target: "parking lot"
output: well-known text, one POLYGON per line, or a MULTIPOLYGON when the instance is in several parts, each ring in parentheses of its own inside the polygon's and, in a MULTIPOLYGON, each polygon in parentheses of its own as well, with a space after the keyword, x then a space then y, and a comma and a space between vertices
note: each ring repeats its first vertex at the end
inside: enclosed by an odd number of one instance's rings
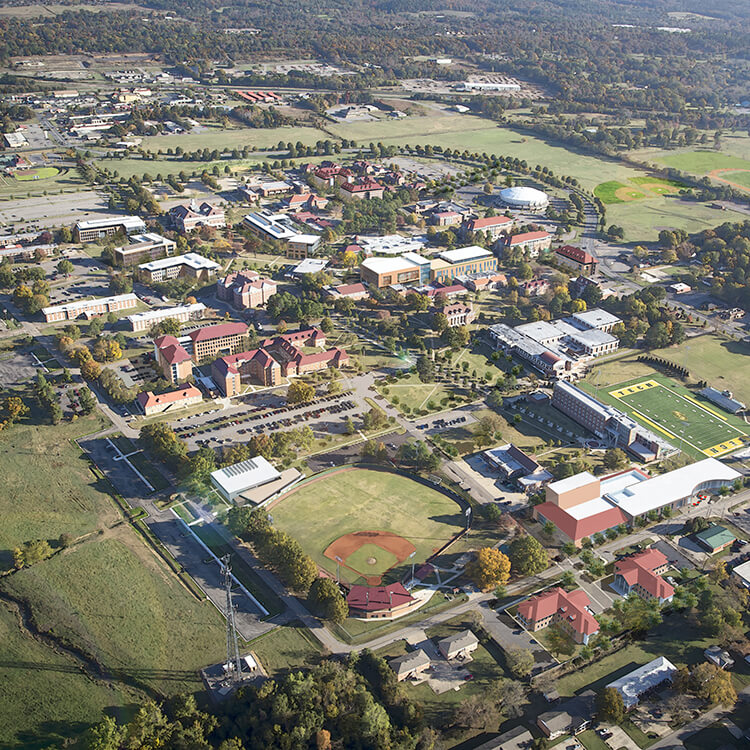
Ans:
POLYGON ((108 199, 106 195, 90 190, 83 190, 75 192, 21 199, 0 203, 0 223, 13 225, 17 223, 38 222, 46 228, 73 224, 78 221, 98 218, 112 213, 108 208, 108 199))
POLYGON ((343 433, 345 429, 345 418, 355 416, 361 411, 348 394, 323 396, 311 404, 299 405, 287 405, 277 396, 260 394, 254 397, 252 406, 245 403, 224 409, 216 408, 192 417, 183 417, 170 424, 176 432, 187 444, 190 451, 203 446, 217 447, 221 445, 247 441, 254 435, 295 428, 306 425, 321 436, 333 433, 343 433))

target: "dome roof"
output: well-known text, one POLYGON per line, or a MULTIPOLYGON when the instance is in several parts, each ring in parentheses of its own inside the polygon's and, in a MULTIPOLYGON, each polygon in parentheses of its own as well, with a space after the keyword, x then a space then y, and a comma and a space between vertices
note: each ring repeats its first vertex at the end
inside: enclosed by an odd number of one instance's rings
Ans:
POLYGON ((525 186, 507 187, 500 192, 500 198, 505 202, 512 205, 542 205, 548 203, 548 198, 547 194, 539 190, 525 186))

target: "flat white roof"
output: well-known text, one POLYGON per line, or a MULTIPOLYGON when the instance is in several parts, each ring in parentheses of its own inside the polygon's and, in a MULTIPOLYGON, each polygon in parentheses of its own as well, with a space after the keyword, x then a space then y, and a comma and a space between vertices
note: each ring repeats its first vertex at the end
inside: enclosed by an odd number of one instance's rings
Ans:
POLYGON ((389 258, 383 257, 381 258, 369 258, 363 261, 361 267, 378 274, 408 270, 414 268, 417 264, 409 260, 402 257, 389 258))
POLYGON ((324 269, 328 266, 328 260, 323 258, 320 259, 316 258, 308 258, 303 260, 292 269, 292 273, 297 274, 315 273, 324 269))
POLYGON ((601 479, 601 490, 602 494, 617 492, 639 482, 646 481, 649 477, 644 476, 641 472, 636 469, 632 470, 601 479))
POLYGON ((614 325, 622 321, 620 318, 606 311, 599 308, 595 308, 582 312, 576 313, 571 316, 576 320, 581 322, 585 325, 596 328, 606 325, 614 325))
POLYGON ((228 496, 234 495, 277 479, 281 476, 274 466, 262 456, 252 458, 212 472, 210 476, 212 482, 228 496))
POLYGON ((359 235, 355 238, 356 242, 367 251, 374 253, 386 255, 401 255, 407 252, 415 252, 423 248, 425 244, 425 238, 421 237, 406 237, 396 234, 390 234, 381 236, 365 236, 359 235))
POLYGON ((176 242, 170 239, 164 237, 154 232, 147 232, 145 233, 132 235, 129 237, 130 243, 117 249, 128 251, 131 247, 145 243, 160 244, 170 245, 175 246, 176 242))
POLYGON ((313 245, 320 242, 320 236, 313 234, 296 234, 288 238, 288 241, 302 244, 313 245))
POLYGON ((558 339, 563 337, 566 332, 560 329, 555 325, 549 322, 540 320, 533 322, 522 324, 515 328, 516 331, 540 343, 552 339, 558 339))
POLYGON ((745 582, 750 584, 750 560, 733 568, 732 573, 735 574, 745 582))
POLYGON ((477 259, 482 259, 494 257, 492 252, 478 246, 467 246, 467 247, 450 250, 439 253, 438 257, 450 263, 455 263, 477 259))
POLYGON ((252 213, 244 216, 244 221, 248 222, 276 239, 287 239, 297 233, 279 220, 285 218, 284 214, 270 215, 266 215, 259 213, 252 213))
POLYGON ((144 320, 161 319, 179 315, 185 313, 190 314, 196 312, 202 311, 206 309, 204 303, 195 303, 188 305, 178 306, 167 308, 158 308, 134 314, 127 317, 128 322, 134 322, 144 320))
POLYGON ((418 265, 430 265, 431 261, 430 259, 413 252, 406 252, 401 257, 414 263, 418 265))
POLYGON ((91 229, 104 228, 115 225, 122 225, 128 231, 146 231, 146 226, 140 217, 134 216, 113 216, 105 218, 81 221, 76 224, 78 231, 91 229))
POLYGON ((640 696, 650 689, 657 686, 666 680, 671 678, 672 674, 677 671, 675 666, 665 657, 659 657, 619 679, 609 683, 606 687, 613 687, 622 695, 625 707, 629 708, 637 704, 640 696))
POLYGON ((588 471, 585 471, 580 473, 555 482, 548 485, 550 489, 559 494, 570 491, 594 482, 598 482, 598 479, 588 471))
POLYGON ((593 499, 566 509, 565 512, 576 520, 581 520, 612 509, 613 505, 601 497, 593 499))
POLYGON ((607 493, 606 497, 633 518, 660 508, 674 501, 689 497, 695 493, 702 484, 714 482, 730 483, 741 478, 741 474, 715 458, 708 458, 639 483, 634 484, 619 491, 607 493))
POLYGON ((117 295, 106 297, 102 297, 85 300, 76 301, 60 305, 47 307, 42 309, 43 315, 53 314, 59 312, 69 312, 77 310, 84 311, 90 307, 95 305, 106 304, 122 301, 127 301, 138 302, 138 297, 132 293, 117 295))
POLYGON ((196 253, 187 253, 185 254, 156 260, 141 264, 137 267, 140 269, 151 271, 169 268, 180 265, 186 265, 197 270, 203 269, 214 270, 222 267, 217 263, 196 253))

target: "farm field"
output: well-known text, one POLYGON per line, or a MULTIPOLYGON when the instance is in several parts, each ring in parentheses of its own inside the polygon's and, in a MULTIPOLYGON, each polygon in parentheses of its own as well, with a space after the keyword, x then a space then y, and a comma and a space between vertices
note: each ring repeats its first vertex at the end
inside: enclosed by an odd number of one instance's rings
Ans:
POLYGON ((220 658, 225 651, 224 624, 222 617, 210 603, 197 601, 129 526, 123 525, 107 531, 5 579, 2 587, 29 603, 38 626, 73 644, 92 656, 119 680, 167 695, 199 688, 201 683, 196 669, 220 658))
POLYGON ((616 406, 630 415, 644 426, 657 432, 677 447, 685 450, 696 458, 720 456, 738 449, 745 443, 746 430, 741 427, 742 423, 701 397, 689 391, 663 375, 656 374, 623 382, 598 391, 597 395, 599 399, 616 406))
POLYGON ((118 716, 128 712, 121 710, 138 698, 134 692, 111 683, 95 682, 83 674, 74 659, 50 649, 19 629, 16 615, 4 606, 0 605, 0 641, 3 647, 2 665, 0 665, 0 695, 0 736, 3 748, 24 748, 35 750, 52 746, 61 746, 65 740, 77 735, 84 726, 99 719, 106 708, 118 716))
MULTIPOLYGON (((330 545, 342 537, 359 532, 389 532, 408 544, 408 551, 415 550, 414 563, 422 562, 463 528, 463 514, 457 503, 442 493, 400 475, 367 469, 353 469, 334 473, 302 486, 282 499, 270 509, 274 525, 294 537, 319 566, 336 574, 336 561, 324 554, 330 545)), ((386 555, 374 551, 364 561, 365 571, 347 567, 349 557, 342 557, 341 578, 351 583, 364 583, 364 576, 380 576, 392 562, 391 555, 405 559, 397 544, 382 543, 386 555)), ((377 536, 362 541, 380 546, 377 536)), ((361 566, 360 556, 353 561, 361 566)))

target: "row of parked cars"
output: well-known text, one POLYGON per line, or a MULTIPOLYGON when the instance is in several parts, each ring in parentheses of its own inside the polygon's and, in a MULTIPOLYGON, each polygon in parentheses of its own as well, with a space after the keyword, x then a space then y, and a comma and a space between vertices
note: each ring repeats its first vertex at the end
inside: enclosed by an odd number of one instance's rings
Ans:
POLYGON ((462 417, 457 417, 451 420, 439 419, 434 421, 432 424, 426 423, 418 425, 418 429, 422 430, 427 429, 431 427, 436 428, 443 428, 466 422, 466 416, 460 416, 462 417))

